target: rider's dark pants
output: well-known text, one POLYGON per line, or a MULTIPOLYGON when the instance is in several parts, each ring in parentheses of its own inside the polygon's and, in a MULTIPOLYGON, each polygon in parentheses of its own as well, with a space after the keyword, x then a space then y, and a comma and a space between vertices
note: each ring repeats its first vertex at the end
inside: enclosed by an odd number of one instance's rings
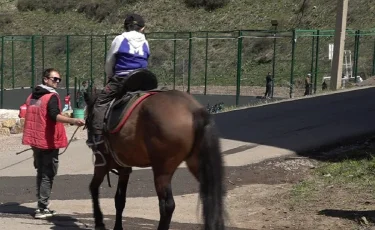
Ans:
POLYGON ((92 120, 93 132, 94 135, 101 135, 103 131, 103 125, 105 113, 111 101, 122 93, 124 84, 127 79, 127 77, 112 76, 109 80, 107 84, 101 92, 102 93, 99 93, 94 106, 93 112, 93 116, 92 120))
POLYGON ((46 209, 48 205, 54 179, 57 173, 59 163, 58 154, 60 149, 52 149, 46 150, 33 147, 32 149, 34 154, 34 166, 37 170, 37 176, 36 187, 38 203, 38 209, 46 209))

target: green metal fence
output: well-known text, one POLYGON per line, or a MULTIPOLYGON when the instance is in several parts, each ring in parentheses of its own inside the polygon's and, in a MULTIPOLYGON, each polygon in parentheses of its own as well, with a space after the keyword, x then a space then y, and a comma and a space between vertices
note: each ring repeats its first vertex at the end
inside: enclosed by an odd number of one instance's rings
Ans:
MULTIPOLYGON (((319 92, 320 86, 324 79, 329 79, 331 64, 329 56, 329 45, 333 43, 334 30, 302 30, 284 31, 262 30, 244 30, 240 31, 225 31, 215 32, 211 31, 189 32, 162 32, 146 34, 151 50, 149 67, 158 77, 160 84, 172 88, 186 91, 195 94, 211 94, 232 95, 237 105, 241 96, 263 96, 265 89, 265 77, 268 72, 274 73, 274 80, 273 96, 278 97, 291 97, 303 95, 304 87, 304 80, 307 73, 312 73, 313 93, 319 92)), ((60 87, 66 88, 68 93, 76 86, 75 79, 79 81, 88 80, 93 87, 102 87, 106 81, 105 77, 104 68, 106 53, 115 35, 1 35, 1 66, 0 70, 1 80, 1 108, 4 100, 3 93, 4 89, 13 89, 23 87, 33 87, 40 82, 43 69, 50 67, 57 68, 65 79, 60 87)), ((366 31, 352 30, 347 30, 345 51, 351 55, 352 65, 350 76, 364 76, 375 75, 375 30, 366 31)))

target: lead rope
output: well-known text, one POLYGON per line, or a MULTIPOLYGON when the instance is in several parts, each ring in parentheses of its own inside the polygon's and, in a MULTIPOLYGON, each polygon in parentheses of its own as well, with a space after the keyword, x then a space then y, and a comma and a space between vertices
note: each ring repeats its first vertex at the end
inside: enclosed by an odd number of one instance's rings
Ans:
MULTIPOLYGON (((67 146, 64 150, 63 152, 59 153, 60 156, 62 154, 65 153, 69 146, 71 142, 72 142, 74 137, 76 133, 80 127, 77 127, 73 134, 72 135, 69 141, 67 146)), ((32 150, 32 148, 29 148, 25 149, 21 151, 16 153, 16 155, 18 155, 22 153, 27 151, 32 150)))
POLYGON ((63 152, 59 153, 59 155, 61 155, 66 152, 66 151, 68 148, 70 144, 73 140, 74 137, 76 133, 80 127, 81 126, 78 126, 73 133, 69 141, 67 146, 64 150, 63 152))

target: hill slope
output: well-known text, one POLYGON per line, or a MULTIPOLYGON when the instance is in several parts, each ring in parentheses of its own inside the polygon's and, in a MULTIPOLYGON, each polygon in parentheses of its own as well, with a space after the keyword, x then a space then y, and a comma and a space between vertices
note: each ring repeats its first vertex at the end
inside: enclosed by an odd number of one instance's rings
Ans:
MULTIPOLYGON (((92 35, 117 34, 121 32, 124 15, 128 12, 136 12, 143 15, 147 23, 147 33, 167 31, 224 31, 258 29, 271 29, 271 19, 279 20, 279 30, 289 30, 293 28, 308 29, 334 29, 336 1, 316 0, 231 0, 224 7, 209 11, 203 8, 193 8, 186 5, 184 0, 136 0, 128 1, 110 0, 66 1, 38 0, 21 1, 33 10, 26 11, 13 0, 0 0, 0 34, 13 35, 92 35), (61 13, 51 12, 56 8, 60 9, 61 13)), ((217 39, 209 41, 208 58, 208 85, 236 85, 237 51, 237 39, 221 40, 217 39)), ((152 52, 151 66, 165 84, 172 84, 174 73, 179 77, 176 84, 182 84, 182 77, 188 74, 188 41, 177 41, 176 65, 173 64, 173 41, 154 41, 150 42, 152 52)), ((263 84, 265 73, 271 71, 273 48, 271 39, 253 38, 245 38, 243 42, 242 85, 258 85, 263 84)), ((80 39, 72 38, 70 48, 71 76, 86 78, 91 75, 98 80, 103 77, 102 61, 105 50, 103 38, 96 38, 93 43, 93 65, 94 71, 90 70, 90 37, 80 39)), ((375 7, 369 0, 350 1, 348 28, 355 29, 367 29, 375 27, 373 16, 375 7)), ((280 38, 277 43, 276 72, 278 85, 287 87, 290 75, 291 38, 280 38)), ((66 69, 66 47, 65 36, 48 40, 45 51, 48 58, 43 65, 52 65, 62 69, 66 69)), ((205 68, 205 40, 194 40, 192 48, 192 85, 203 85, 205 68)), ((296 75, 302 78, 306 72, 310 72, 311 56, 311 38, 300 38, 296 55, 296 75)), ((30 43, 16 42, 16 59, 25 64, 17 67, 14 75, 30 71, 30 43)), ((330 62, 328 58, 328 43, 333 42, 332 38, 321 38, 319 56, 319 81, 329 70, 330 62)), ((369 38, 362 43, 360 48, 363 59, 359 64, 360 70, 369 73, 372 54, 373 40, 369 38)), ((7 53, 5 58, 6 86, 10 85, 11 79, 10 47, 8 42, 5 47, 7 53)), ((38 75, 42 68, 40 57, 40 40, 36 39, 36 71, 38 75)), ((27 76, 22 79, 16 78, 16 85, 23 86, 30 83, 27 76)), ((347 38, 347 47, 353 52, 354 38, 347 38)), ((237 33, 231 34, 236 37, 237 33)))

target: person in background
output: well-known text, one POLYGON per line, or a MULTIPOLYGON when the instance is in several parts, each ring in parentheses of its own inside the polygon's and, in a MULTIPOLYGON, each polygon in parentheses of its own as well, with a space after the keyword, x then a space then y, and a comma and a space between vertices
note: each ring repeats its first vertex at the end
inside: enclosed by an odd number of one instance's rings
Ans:
POLYGON ((64 107, 63 112, 71 109, 70 94, 71 93, 67 93, 67 94, 64 99, 64 105, 65 103, 64 107))
POLYGON ((326 90, 328 86, 326 82, 325 81, 324 79, 322 85, 322 90, 326 90))
POLYGON ((272 76, 270 72, 269 71, 266 77, 266 91, 264 96, 267 100, 268 99, 271 97, 272 81, 273 81, 272 76))
POLYGON ((305 91, 304 96, 310 95, 311 81, 311 75, 310 73, 308 74, 307 75, 305 79, 305 91))
POLYGON ((28 97, 26 101, 27 110, 25 116, 25 121, 22 140, 22 144, 30 146, 33 150, 34 162, 34 166, 37 170, 36 190, 38 202, 34 218, 41 219, 51 217, 57 213, 49 208, 49 201, 54 179, 57 173, 59 162, 59 149, 68 146, 66 132, 63 123, 73 124, 77 126, 82 126, 85 124, 84 120, 63 116, 60 111, 61 105, 60 97, 56 91, 57 86, 61 81, 61 77, 57 70, 52 68, 44 70, 42 78, 42 84, 38 85, 28 97))
POLYGON ((26 113, 27 109, 27 107, 26 103, 25 103, 21 105, 19 109, 19 113, 18 117, 21 118, 25 118, 26 113))

